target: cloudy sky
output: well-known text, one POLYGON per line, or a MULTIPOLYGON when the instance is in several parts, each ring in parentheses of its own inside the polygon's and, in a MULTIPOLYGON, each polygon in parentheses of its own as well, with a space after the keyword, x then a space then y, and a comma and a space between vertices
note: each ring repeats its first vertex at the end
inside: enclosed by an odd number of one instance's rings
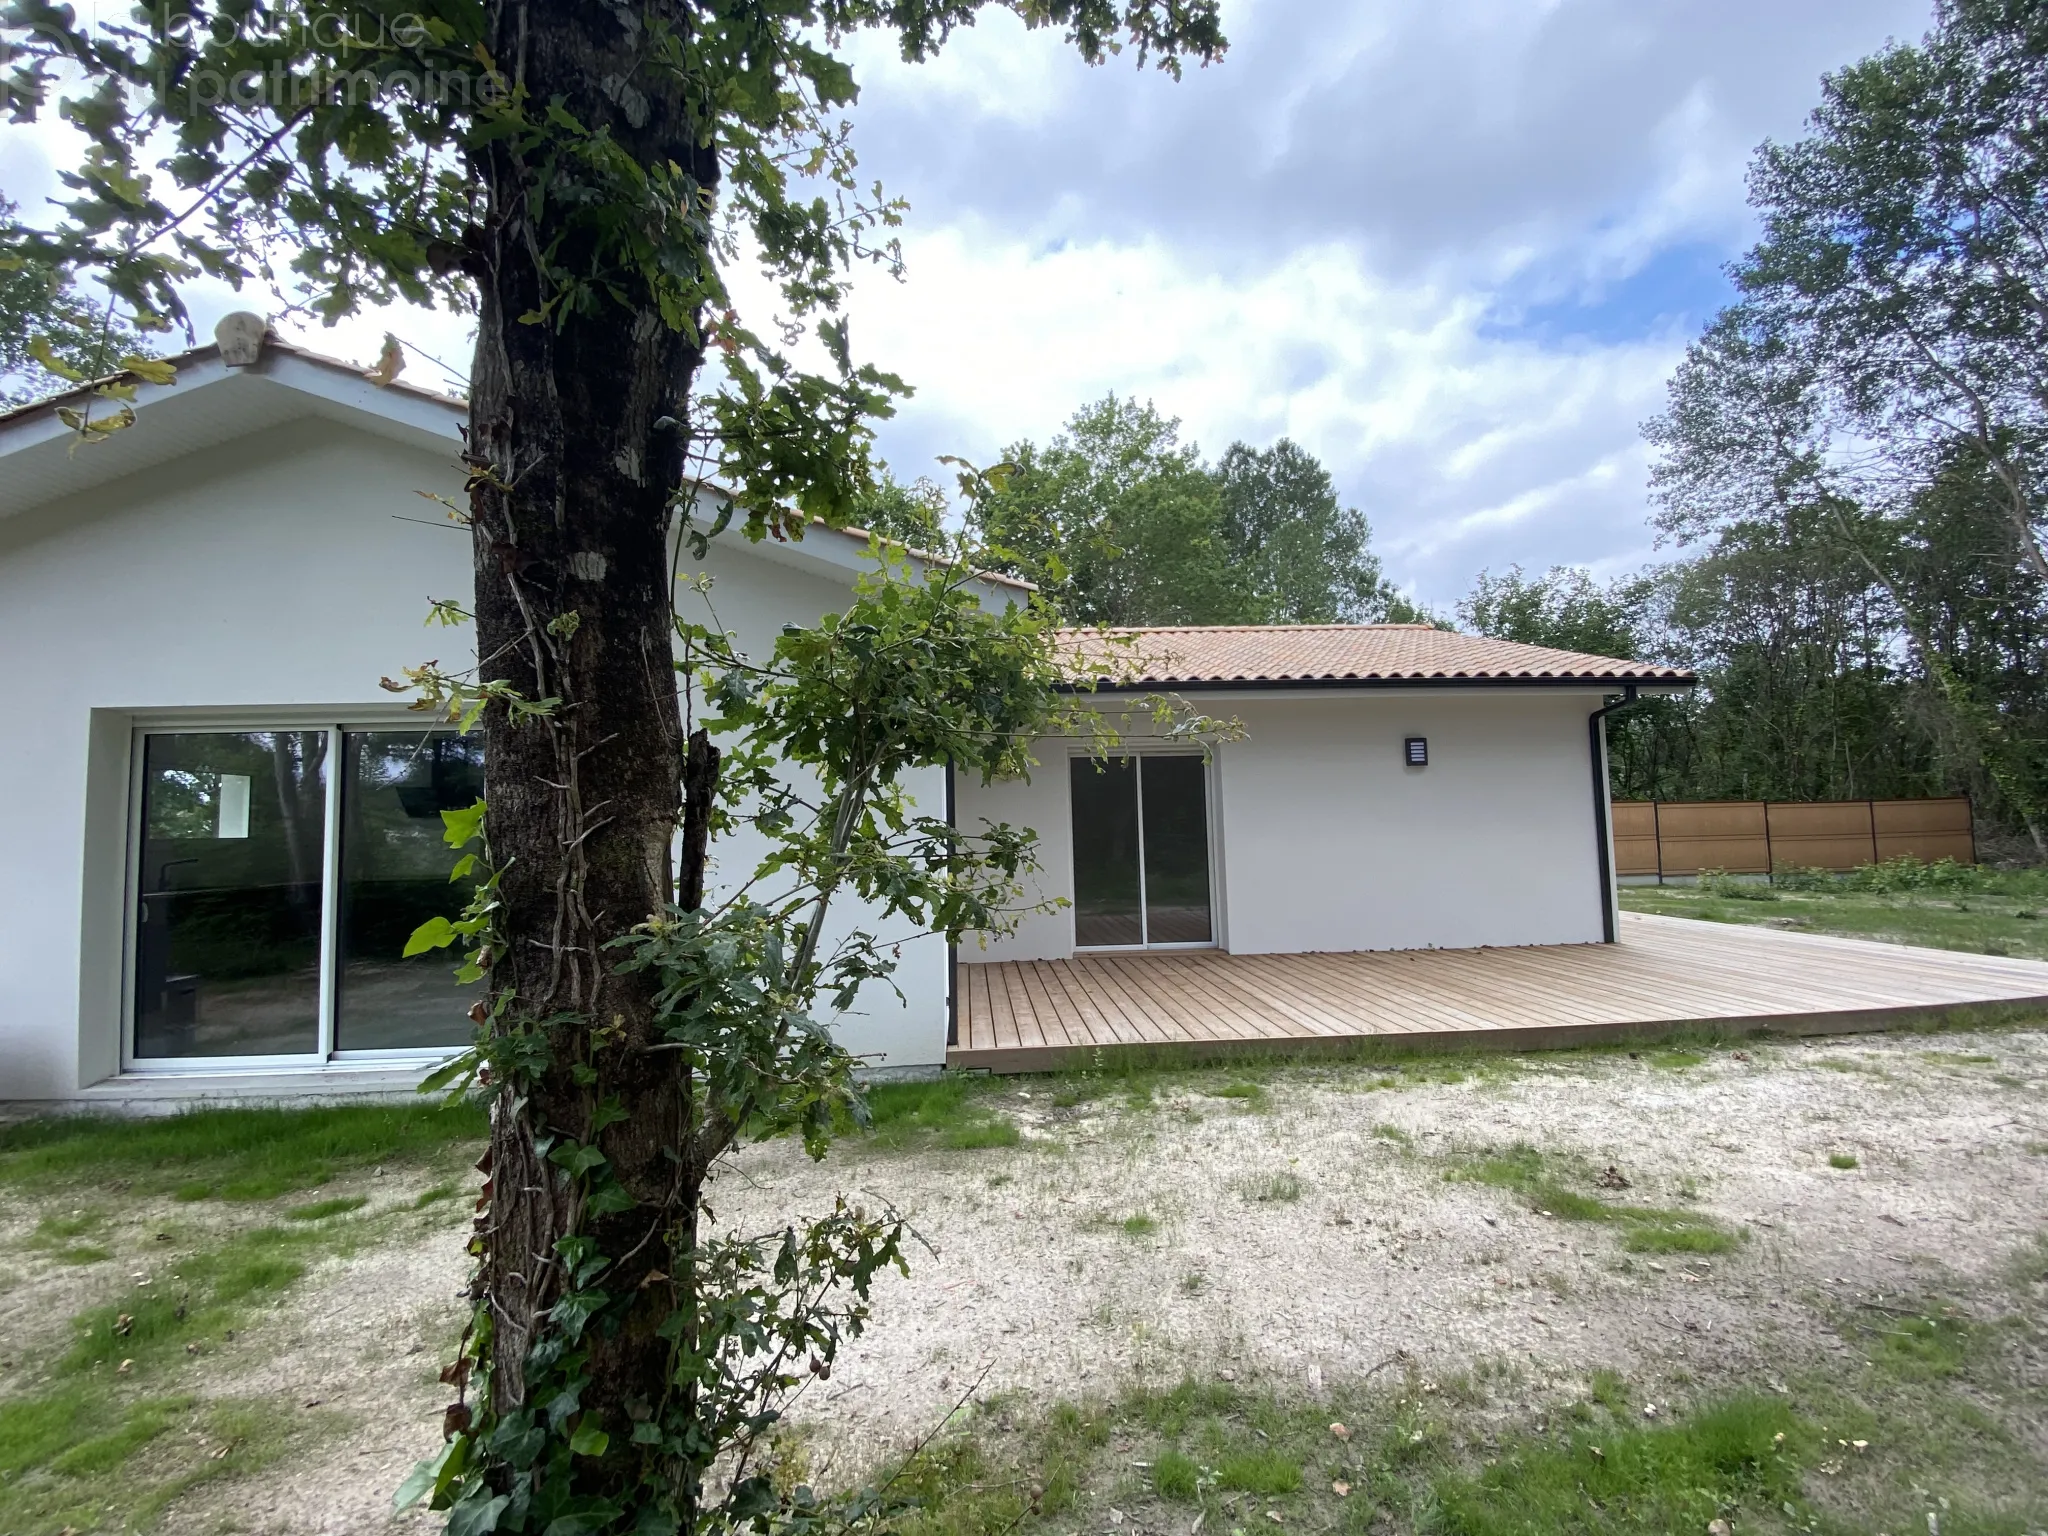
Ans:
MULTIPOLYGON (((904 478, 931 471, 940 452, 990 462, 1016 437, 1049 437, 1077 405, 1111 391, 1152 399, 1209 452, 1289 435, 1323 458, 1348 502, 1368 513, 1390 574, 1421 599, 1448 609, 1482 567, 1579 563, 1613 574, 1650 558, 1639 423, 1661 407, 1663 381, 1689 338, 1728 294, 1720 268, 1753 238, 1743 173, 1759 141, 1798 133, 1823 72, 1927 27, 1930 0, 1224 0, 1229 57, 1180 81, 1118 61, 1091 71, 1050 35, 993 12, 931 64, 904 67, 885 44, 857 48, 862 169, 910 200, 904 283, 867 278, 853 306, 855 350, 914 383, 918 395, 882 433, 883 452, 904 478)), ((366 316, 313 345, 367 358, 388 323, 432 353, 463 355, 462 326, 444 316, 366 316)), ((0 186, 28 206, 47 193, 52 141, 0 135, 0 186)))

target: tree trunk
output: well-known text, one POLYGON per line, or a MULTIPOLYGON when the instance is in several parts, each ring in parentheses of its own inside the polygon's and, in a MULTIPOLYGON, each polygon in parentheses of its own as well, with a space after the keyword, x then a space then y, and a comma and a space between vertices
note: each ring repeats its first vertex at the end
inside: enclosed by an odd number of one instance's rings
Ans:
MULTIPOLYGON (((477 640, 482 679, 555 704, 545 716, 519 725, 495 702, 484 716, 488 848, 502 875, 499 941, 487 964, 498 1039, 537 1033, 549 1046, 526 1095, 504 1094, 495 1109, 479 1294, 492 1324, 492 1407, 505 1413, 525 1400, 527 1341, 563 1288, 554 1244, 575 1229, 611 1259, 603 1289, 640 1298, 619 1329, 590 1333, 583 1406, 617 1440, 663 1394, 666 1348, 652 1331, 671 1306, 665 1229, 679 1184, 696 1180, 667 1153, 683 1144, 688 1091, 671 1055, 641 1049, 652 1042, 652 974, 618 975, 605 945, 674 900, 670 850, 679 815, 684 749, 672 657, 669 585, 670 495, 681 479, 685 436, 659 419, 682 420, 702 349, 663 321, 632 274, 594 274, 572 199, 532 196, 545 169, 505 137, 478 152, 489 203, 470 260, 481 296, 469 433, 477 640), (536 1150, 542 1136, 597 1146, 637 1206, 607 1215, 581 1212, 573 1180, 536 1150), (600 284, 568 315, 546 307, 567 280, 616 276, 624 301, 600 284), (607 1100, 625 1113, 601 1130, 593 1117, 607 1100)), ((536 115, 557 99, 586 130, 604 130, 641 165, 679 164, 707 190, 717 182, 717 157, 687 123, 680 89, 645 63, 648 12, 553 0, 498 0, 485 46, 536 115)), ((683 32, 688 16, 658 3, 672 29, 683 32)))

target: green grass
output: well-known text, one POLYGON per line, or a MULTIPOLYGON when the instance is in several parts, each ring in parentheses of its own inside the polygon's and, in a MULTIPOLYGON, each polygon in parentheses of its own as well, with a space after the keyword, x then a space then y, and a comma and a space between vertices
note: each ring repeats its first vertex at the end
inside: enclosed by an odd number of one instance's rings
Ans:
POLYGON ((219 1477, 244 1475, 272 1462, 286 1449, 296 1425, 270 1405, 180 1393, 118 1397, 99 1381, 76 1381, 25 1396, 0 1399, 0 1531, 32 1532, 147 1529, 174 1499, 200 1484, 219 1477))
POLYGON ((358 1211, 368 1204, 367 1196, 329 1198, 288 1208, 284 1213, 286 1220, 304 1222, 320 1221, 331 1217, 358 1211))
POLYGON ((1297 1493, 1302 1485, 1302 1468, 1299 1461, 1276 1449, 1255 1448, 1242 1450, 1222 1457, 1216 1465, 1216 1483, 1219 1488, 1250 1493, 1269 1498, 1297 1493))
MULTIPOLYGON (((1704 1536, 1718 1520, 1735 1532, 1836 1536, 1925 1530, 1932 1510, 1944 1536, 2018 1536, 2048 1527, 2048 1472, 2030 1452, 2035 1396, 2025 1377, 2002 1376, 1997 1334, 1932 1303, 1903 1317, 1859 1308, 1843 1325, 1856 1350, 1764 1390, 1735 1381, 1707 1390, 1678 1370, 1653 1385, 1595 1368, 1573 1397, 1532 1396, 1526 1371, 1502 1359, 1429 1383, 1413 1371, 1305 1395, 1260 1393, 1212 1379, 1190 1379, 1169 1390, 1134 1389, 1111 1401, 1060 1404, 1040 1417, 1011 1397, 972 1410, 903 1468, 898 1489, 917 1500, 898 1525, 904 1536, 1063 1536, 1109 1529, 1247 1536, 1268 1529, 1341 1536, 1704 1536)), ((2025 1287, 2048 1279, 2048 1236, 2014 1257, 2011 1279, 2025 1287)))
POLYGON ((1866 1305, 1845 1310, 1838 1326, 1844 1337, 1866 1350, 1872 1368, 1909 1382, 1945 1381, 1961 1372, 1980 1341, 1978 1328, 1952 1307, 1930 1301, 1917 1310, 1866 1305))
POLYGON ((1663 1049, 1649 1052, 1646 1058, 1653 1067, 1665 1070, 1683 1070, 1700 1065, 1707 1059, 1704 1052, 1686 1049, 1663 1049))
POLYGON ((1853 1170, 1859 1166, 1859 1160, 1856 1155, 1849 1153, 1837 1152, 1829 1155, 1827 1162, 1830 1167, 1839 1170, 1853 1170))
POLYGON ((1277 1519, 1280 1530, 1341 1533, 1426 1532, 1433 1536, 1661 1536, 1706 1532, 1710 1520, 1734 1516, 1736 1530, 1807 1528, 1806 1473, 1821 1456, 1822 1435, 1781 1398, 1734 1392, 1683 1416, 1646 1422, 1630 1407, 1625 1387, 1608 1372, 1596 1395, 1579 1404, 1563 1429, 1543 1430, 1508 1385, 1507 1422, 1459 1418, 1491 1402, 1481 1382, 1461 1387, 1467 1409, 1416 1387, 1366 1388, 1309 1401, 1261 1396, 1215 1382, 1188 1381, 1169 1391, 1134 1391, 1110 1404, 1060 1405, 1043 1420, 1018 1423, 1014 1406, 981 1410, 915 1457, 898 1478, 917 1503, 899 1525, 906 1536, 1042 1536, 1106 1528, 1099 1516, 1113 1506, 1138 1530, 1252 1532, 1277 1519), (1331 1435, 1333 1419, 1350 1425, 1349 1439, 1331 1435))
POLYGON ((1454 1159, 1444 1176, 1455 1182, 1470 1182, 1511 1191, 1531 1210, 1559 1220, 1617 1225, 1623 1231, 1623 1246, 1630 1252, 1709 1254, 1731 1252, 1744 1236, 1695 1211, 1610 1202, 1574 1185, 1591 1182, 1581 1171, 1522 1142, 1514 1146, 1454 1159))
POLYGON ((216 1346, 228 1330, 242 1323, 252 1307, 274 1300, 304 1275, 310 1263, 331 1253, 349 1251, 362 1228, 305 1224, 294 1227, 262 1227, 234 1234, 217 1247, 170 1260, 149 1285, 131 1284, 117 1299, 87 1309, 74 1322, 71 1343, 54 1365, 57 1376, 89 1373, 130 1361, 132 1382, 141 1383, 167 1367, 185 1363, 188 1343, 203 1351, 216 1346))
POLYGON ((1207 1097, 1241 1101, 1252 1107, 1263 1107, 1267 1099, 1267 1091, 1264 1085, 1256 1082, 1236 1081, 1225 1083, 1205 1090, 1207 1097))
POLYGON ((1446 1472, 1433 1479, 1442 1531, 1460 1536, 1515 1536, 1531 1532, 1703 1532, 1733 1506, 1778 1506, 1789 1514, 1802 1494, 1799 1451, 1791 1442, 1810 1438, 1782 1400, 1739 1394, 1678 1423, 1652 1426, 1588 1425, 1558 1439, 1524 1438, 1483 1470, 1446 1472))
POLYGON ((1152 1235, 1158 1231, 1160 1225, 1157 1219, 1148 1213, 1138 1212, 1127 1216, 1120 1224, 1120 1229, 1128 1237, 1144 1237, 1152 1235))
POLYGON ((1152 1481, 1155 1492, 1163 1499, 1179 1503, 1192 1503, 1198 1497, 1202 1478, 1200 1466, 1190 1457, 1175 1447, 1160 1453, 1152 1468, 1152 1481))
POLYGON ((107 1262, 113 1257, 112 1250, 93 1244, 72 1244, 55 1249, 52 1256, 59 1263, 75 1266, 81 1266, 107 1262))
MULTIPOLYGON (((192 1252, 177 1225, 147 1247, 146 1272, 95 1293, 100 1299, 45 1337, 8 1340, 13 1359, 0 1402, 0 1533, 145 1528, 176 1497, 201 1481, 253 1470, 280 1455, 312 1419, 199 1389, 208 1358, 275 1304, 319 1261, 395 1235, 446 1229, 446 1214, 415 1215, 463 1193, 465 1181, 450 1178, 399 1207, 366 1212, 367 1195, 331 1196, 251 1213, 261 1223, 229 1231, 192 1252)), ((49 1119, 0 1129, 0 1177, 11 1199, 51 1203, 26 1244, 70 1263, 111 1257, 95 1239, 121 1227, 107 1207, 160 1195, 270 1203, 352 1174, 470 1155, 484 1128, 477 1112, 418 1103, 301 1110, 206 1110, 160 1120, 49 1119), (81 1185, 93 1189, 98 1203, 66 1210, 81 1185)))
POLYGON ((101 1236, 106 1225, 105 1214, 96 1208, 75 1210, 67 1215, 52 1213, 41 1218, 23 1245, 30 1250, 47 1254, 57 1263, 72 1266, 83 1266, 106 1262, 113 1257, 112 1250, 100 1243, 80 1239, 101 1236))
POLYGON ((1983 889, 1865 889, 1853 883, 1820 882, 1808 889, 1709 881, 1693 886, 1626 886, 1620 891, 1621 904, 1628 910, 1738 924, 1758 924, 1952 950, 2048 960, 2048 925, 2038 918, 2042 899, 2040 871, 1982 873, 1983 889))
POLYGON ((303 1109, 200 1109, 156 1119, 69 1116, 41 1118, 0 1127, 0 1183, 41 1190, 55 1183, 87 1182, 145 1194, 168 1193, 181 1200, 260 1201, 319 1187, 344 1174, 377 1166, 421 1163, 464 1143, 480 1143, 488 1133, 482 1110, 466 1105, 446 1106, 426 1101, 303 1109))
POLYGON ((38 1222, 30 1240, 32 1246, 48 1247, 64 1241, 96 1234, 106 1225, 105 1214, 97 1209, 72 1211, 67 1217, 54 1214, 43 1216, 38 1222))
POLYGON ((928 1081, 869 1085, 864 1095, 871 1123, 865 1132, 857 1132, 850 1124, 842 1127, 851 1144, 898 1150, 932 1146, 969 1150, 1019 1146, 1022 1137, 1015 1123, 999 1114, 986 1101, 993 1089, 988 1079, 951 1075, 928 1081))

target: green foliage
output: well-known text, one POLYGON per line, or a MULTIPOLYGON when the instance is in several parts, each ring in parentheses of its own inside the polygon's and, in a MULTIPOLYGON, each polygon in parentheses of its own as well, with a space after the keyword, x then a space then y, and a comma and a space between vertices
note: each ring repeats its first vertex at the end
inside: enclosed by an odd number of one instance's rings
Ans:
MULTIPOLYGON (((67 270, 46 260, 0 257, 0 406, 18 405, 62 389, 79 379, 99 379, 120 371, 124 357, 145 352, 146 344, 114 306, 91 303, 67 270), (55 368, 38 359, 46 355, 55 368)), ((20 242, 17 206, 0 195, 0 251, 12 251, 20 242)))
POLYGON ((1013 444, 1004 455, 1012 470, 970 513, 970 528, 1003 567, 1038 584, 1074 623, 1114 625, 1223 622, 1239 614, 1243 604, 1222 533, 1220 492, 1194 445, 1180 443, 1178 420, 1162 417, 1153 407, 1109 396, 1076 412, 1064 431, 1043 448, 1027 441, 1013 444))
POLYGON ((1007 471, 969 513, 969 526, 996 566, 1037 583, 1074 623, 1116 626, 1182 624, 1413 621, 1421 617, 1383 578, 1364 515, 1340 505, 1328 472, 1307 452, 1284 438, 1265 451, 1236 442, 1212 469, 1194 445, 1180 442, 1178 420, 1161 416, 1153 405, 1111 396, 1079 409, 1049 445, 1020 441, 1006 450, 1007 471))
POLYGON ((2040 650, 2048 606, 2048 250, 2037 237, 2048 163, 2035 120, 2048 66, 2048 33, 2032 8, 1997 0, 1945 0, 1925 41, 1893 46, 1827 77, 1806 137, 1760 149, 1750 179, 1764 237, 1733 271, 1741 298, 1708 327, 1671 381, 1668 411, 1649 425, 1661 532, 1702 552, 1658 575, 1668 633, 1652 647, 1704 669, 1710 689, 1645 744, 1634 783, 1664 797, 1857 798, 1968 790, 1994 819, 2031 832, 2037 854, 2048 849, 2048 690, 2040 650))
POLYGON ((1848 889, 1885 894, 1913 891, 1976 892, 1997 890, 2001 883, 1993 873, 1977 865, 1967 865, 1946 857, 1928 864, 1912 856, 1902 856, 1894 859, 1864 866, 1839 879, 1839 884, 1848 889))
POLYGON ((1527 577, 1518 565, 1499 576, 1482 570, 1471 592, 1458 605, 1459 618, 1475 632, 1492 637, 1600 656, 1633 658, 1638 654, 1647 586, 1640 580, 1603 591, 1583 568, 1553 567, 1542 577, 1527 577))
POLYGON ((943 551, 954 541, 946 523, 948 501, 944 490, 934 481, 923 476, 907 486, 897 481, 886 465, 878 467, 873 484, 857 493, 850 515, 851 522, 861 529, 918 550, 943 551))
POLYGON ((1370 526, 1362 513, 1340 505, 1332 479, 1319 461, 1291 440, 1283 438, 1264 451, 1234 442, 1215 465, 1223 548, 1245 598, 1245 621, 1272 624, 1355 622, 1416 622, 1425 616, 1399 596, 1383 576, 1379 560, 1370 553, 1370 526))
POLYGON ((1680 1071, 1702 1064, 1707 1058, 1703 1052, 1686 1049, 1665 1049, 1648 1053, 1646 1058, 1652 1066, 1665 1070, 1680 1071))
POLYGON ((1886 1309, 1844 1320, 1843 1333, 1872 1352, 1872 1364, 1892 1376, 1915 1382, 1933 1382, 1953 1377, 1963 1370, 1980 1340, 1970 1321, 1959 1315, 1954 1307, 1930 1307, 1918 1313, 1886 1309))
POLYGON ((1827 1160, 1830 1167, 1840 1170, 1849 1170, 1857 1168, 1859 1164, 1858 1158, 1853 1154, 1838 1152, 1830 1154, 1827 1160))
POLYGON ((1015 1123, 998 1116, 991 1116, 985 1119, 956 1127, 944 1133, 941 1141, 946 1147, 958 1150, 978 1150, 1016 1147, 1022 1143, 1022 1135, 1015 1123))

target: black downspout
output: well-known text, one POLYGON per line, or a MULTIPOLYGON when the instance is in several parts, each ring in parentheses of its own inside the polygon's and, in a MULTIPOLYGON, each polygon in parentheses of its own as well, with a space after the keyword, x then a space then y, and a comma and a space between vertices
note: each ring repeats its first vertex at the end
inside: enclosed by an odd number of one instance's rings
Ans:
MULTIPOLYGON (((947 1029, 946 1044, 949 1049, 958 1046, 959 1003, 958 998, 958 959, 957 944, 949 940, 948 950, 947 999, 947 1029)), ((949 828, 956 828, 955 789, 955 773, 953 763, 949 758, 945 772, 945 819, 949 828)))
POLYGON ((1589 748, 1595 821, 1597 860, 1604 942, 1612 944, 1617 938, 1612 867, 1610 860, 1611 816, 1603 736, 1603 722, 1608 715, 1639 703, 1635 684, 1626 685, 1623 699, 1594 710, 1588 717, 1589 748))

